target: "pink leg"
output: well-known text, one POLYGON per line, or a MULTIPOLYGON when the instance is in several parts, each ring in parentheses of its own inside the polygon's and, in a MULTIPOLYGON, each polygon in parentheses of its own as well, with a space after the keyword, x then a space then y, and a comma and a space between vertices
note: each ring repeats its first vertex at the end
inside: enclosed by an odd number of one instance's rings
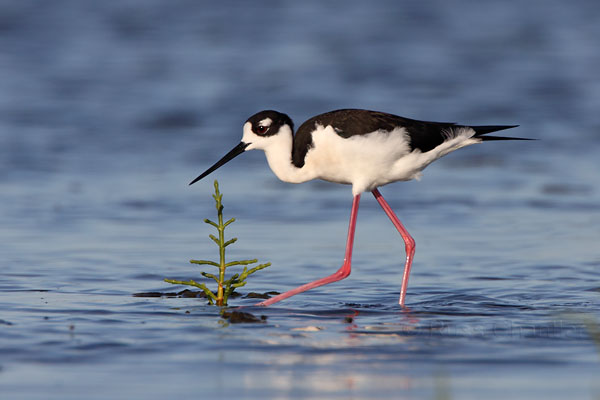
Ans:
POLYGON ((350 275, 351 271, 351 261, 354 238, 356 223, 356 219, 359 206, 360 194, 355 196, 354 195, 348 232, 344 262, 340 269, 332 275, 303 285, 296 288, 273 297, 257 304, 263 306, 267 306, 275 303, 302 292, 324 285, 341 280, 350 275))
POLYGON ((375 197, 400 234, 405 242, 406 256, 406 261, 402 281, 399 302, 400 306, 404 307, 406 292, 415 249, 415 242, 383 197, 376 188, 372 192, 375 197))

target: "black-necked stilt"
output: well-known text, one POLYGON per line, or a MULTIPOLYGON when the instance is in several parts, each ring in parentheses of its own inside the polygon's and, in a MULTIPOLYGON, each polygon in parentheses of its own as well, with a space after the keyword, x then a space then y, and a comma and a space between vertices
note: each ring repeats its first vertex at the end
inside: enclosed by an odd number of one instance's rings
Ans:
POLYGON ((500 130, 516 127, 516 125, 486 126, 470 126, 447 123, 418 121, 390 114, 359 109, 343 109, 315 116, 302 124, 294 136, 292 120, 285 114, 270 110, 262 111, 250 117, 244 124, 242 142, 189 184, 196 182, 245 151, 256 149, 264 150, 269 166, 280 180, 292 183, 299 183, 317 179, 352 185, 353 200, 343 265, 332 275, 301 286, 259 303, 266 306, 307 290, 343 279, 351 273, 351 260, 356 220, 361 193, 371 191, 404 240, 406 252, 406 258, 400 293, 399 304, 404 306, 408 281, 415 248, 415 242, 381 194, 377 187, 396 181, 405 181, 419 178, 423 169, 437 159, 459 148, 484 141, 499 140, 525 140, 529 139, 483 135, 500 130))

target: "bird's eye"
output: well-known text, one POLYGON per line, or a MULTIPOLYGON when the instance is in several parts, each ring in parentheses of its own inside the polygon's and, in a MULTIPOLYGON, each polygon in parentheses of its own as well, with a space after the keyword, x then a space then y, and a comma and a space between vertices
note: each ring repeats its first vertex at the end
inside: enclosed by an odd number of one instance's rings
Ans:
POLYGON ((265 134, 268 129, 269 128, 263 125, 258 125, 260 126, 257 126, 256 130, 258 134, 265 134))

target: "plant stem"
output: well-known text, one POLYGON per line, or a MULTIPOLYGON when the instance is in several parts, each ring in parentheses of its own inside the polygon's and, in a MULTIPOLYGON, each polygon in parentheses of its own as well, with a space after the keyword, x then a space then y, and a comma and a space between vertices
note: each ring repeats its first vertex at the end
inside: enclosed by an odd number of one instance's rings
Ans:
POLYGON ((215 188, 215 195, 216 205, 218 216, 218 222, 217 227, 219 234, 218 242, 220 254, 218 288, 217 293, 216 304, 220 306, 224 305, 224 290, 223 285, 225 278, 225 271, 226 267, 225 262, 225 247, 224 231, 225 227, 223 223, 223 217, 222 194, 220 194, 218 186, 218 182, 215 180, 214 184, 215 188))

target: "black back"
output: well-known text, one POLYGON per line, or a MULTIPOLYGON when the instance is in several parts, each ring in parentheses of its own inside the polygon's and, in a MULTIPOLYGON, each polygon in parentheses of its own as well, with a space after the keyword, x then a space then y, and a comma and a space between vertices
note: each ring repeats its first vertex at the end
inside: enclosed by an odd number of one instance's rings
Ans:
POLYGON ((400 127, 406 130, 411 151, 418 149, 422 152, 427 152, 442 143, 449 137, 444 132, 456 126, 454 123, 430 122, 415 120, 386 113, 359 109, 342 109, 322 114, 309 119, 300 126, 295 136, 292 160, 296 167, 303 167, 306 154, 312 145, 312 132, 317 124, 324 126, 332 126, 338 135, 344 138, 365 134, 380 130, 389 132, 400 127))

